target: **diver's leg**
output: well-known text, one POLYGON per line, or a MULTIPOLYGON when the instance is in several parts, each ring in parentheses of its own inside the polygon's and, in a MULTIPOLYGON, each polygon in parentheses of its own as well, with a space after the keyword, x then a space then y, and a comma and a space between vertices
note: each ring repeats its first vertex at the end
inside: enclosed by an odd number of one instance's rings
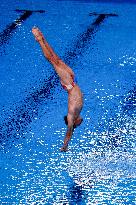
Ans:
POLYGON ((35 37, 35 38, 39 43, 42 49, 44 55, 53 66, 55 65, 59 65, 58 64, 60 60, 60 59, 57 55, 53 50, 46 40, 45 39, 42 33, 38 28, 34 27, 32 30, 32 32, 35 37))
POLYGON ((69 84, 73 81, 74 77, 74 74, 71 68, 64 63, 53 50, 44 37, 42 33, 39 29, 34 27, 32 30, 32 32, 35 37, 35 38, 39 43, 43 51, 44 55, 47 59, 53 66, 56 72, 59 76, 61 80, 62 85, 63 84, 67 83, 65 84, 69 84), (65 83, 65 79, 68 79, 66 80, 70 82, 66 82, 65 83))

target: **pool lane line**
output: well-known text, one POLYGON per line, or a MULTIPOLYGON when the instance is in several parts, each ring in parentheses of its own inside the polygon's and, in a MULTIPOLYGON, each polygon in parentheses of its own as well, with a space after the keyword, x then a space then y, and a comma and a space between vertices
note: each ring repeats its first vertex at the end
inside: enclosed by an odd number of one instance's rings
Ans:
POLYGON ((43 10, 34 10, 22 9, 17 9, 14 11, 19 12, 23 12, 30 11, 36 13, 45 13, 47 11, 43 10))
POLYGON ((91 16, 96 16, 101 15, 113 17, 116 16, 117 18, 118 15, 114 13, 102 13, 92 12, 88 15, 91 16))
POLYGON ((17 28, 19 26, 26 20, 34 13, 43 13, 46 11, 42 10, 23 10, 18 9, 14 10, 17 12, 21 12, 22 13, 23 11, 23 14, 13 22, 5 27, 7 28, 3 30, 0 34, 0 46, 1 46, 7 42, 11 37, 13 33, 17 28))
MULTIPOLYGON (((56 74, 55 71, 50 77, 48 80, 48 83, 43 83, 42 87, 39 88, 31 94, 24 100, 22 104, 15 109, 14 110, 12 116, 11 115, 9 120, 9 115, 4 121, 4 123, 0 124, 0 142, 1 144, 3 140, 14 136, 16 140, 19 134, 20 135, 28 128, 29 124, 33 121, 36 116, 38 117, 39 113, 39 108, 44 101, 45 103, 45 99, 46 99, 50 98, 52 94, 54 89, 59 83, 59 79, 56 74), (54 83, 53 85, 52 83, 52 79, 54 83), (40 96, 44 95, 44 97, 40 96), (35 110, 34 114, 33 110, 35 110), (22 119, 22 121, 19 120, 22 119)), ((88 38, 90 39, 97 29, 96 29, 104 20, 104 19, 109 16, 100 13, 96 19, 87 30, 87 31, 83 33, 76 43, 73 51, 75 55, 79 55, 79 50, 77 53, 76 49, 82 49, 86 47, 86 43, 89 43, 88 38), (82 45, 84 41, 87 42, 83 45, 82 45), (77 46, 79 42, 80 47, 77 47, 77 46), (82 42, 80 45, 80 41, 82 42)), ((70 58, 71 56, 69 52, 67 52, 64 56, 66 63, 68 63, 68 59, 66 57, 70 58)), ((75 61, 77 59, 70 59, 75 61)))
POLYGON ((98 29, 102 23, 103 23, 106 18, 112 17, 116 17, 119 15, 110 13, 108 14, 100 13, 92 12, 94 13, 90 13, 89 16, 94 16, 92 15, 96 16, 96 18, 94 22, 90 25, 84 33, 80 34, 79 33, 79 37, 76 42, 75 41, 73 48, 74 46, 73 50, 67 51, 67 54, 64 55, 67 56, 63 59, 67 62, 65 63, 71 64, 69 63, 75 59, 73 58, 75 58, 83 53, 84 49, 86 49, 86 48, 94 36, 94 35, 98 30, 98 29))
POLYGON ((111 14, 113 13, 109 14, 103 14, 105 13, 101 14, 98 14, 94 12, 95 13, 90 13, 89 16, 95 15, 93 16, 98 16, 94 23, 91 25, 99 26, 99 24, 100 24, 106 19, 104 18, 113 17, 118 17, 118 15, 116 14, 111 14))
MULTIPOLYGON (((58 85, 59 79, 55 72, 55 75, 51 75, 44 83, 39 90, 36 90, 22 101, 22 102, 16 105, 15 103, 15 107, 12 111, 12 113, 9 109, 10 114, 9 115, 7 111, 6 115, 8 115, 3 121, 0 125, 0 145, 5 146, 7 145, 10 140, 13 142, 20 138, 20 135, 22 138, 24 134, 22 133, 26 132, 27 134, 26 130, 29 130, 30 132, 30 128, 29 126, 31 122, 39 117, 40 117, 39 112, 40 108, 42 109, 43 102, 44 102, 44 106, 47 105, 47 101, 45 100, 51 99, 54 93, 56 82, 58 85)), ((46 111, 44 111, 44 114, 46 114, 46 111)))

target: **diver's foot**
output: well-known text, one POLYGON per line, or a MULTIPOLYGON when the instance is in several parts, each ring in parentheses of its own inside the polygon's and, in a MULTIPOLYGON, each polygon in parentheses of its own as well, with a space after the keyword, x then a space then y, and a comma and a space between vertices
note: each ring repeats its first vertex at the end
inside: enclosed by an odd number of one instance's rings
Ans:
POLYGON ((39 41, 37 42, 42 41, 44 40, 44 39, 43 35, 40 30, 36 27, 33 27, 32 30, 32 32, 35 37, 36 41, 39 41))
POLYGON ((68 145, 63 145, 61 149, 60 150, 61 152, 65 152, 68 151, 68 145))

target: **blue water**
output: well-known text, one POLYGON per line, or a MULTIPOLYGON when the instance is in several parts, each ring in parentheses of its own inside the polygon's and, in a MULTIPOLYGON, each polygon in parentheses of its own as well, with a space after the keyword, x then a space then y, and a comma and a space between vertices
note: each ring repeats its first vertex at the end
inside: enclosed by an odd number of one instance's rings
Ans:
POLYGON ((6 0, 1 2, 0 49, 1 67, 0 74, 0 204, 27 204, 80 205, 99 205, 103 204, 132 205, 136 203, 135 195, 136 179, 135 137, 136 133, 136 116, 135 112, 136 102, 136 50, 136 42, 135 38, 136 32, 136 2, 126 1, 122 4, 118 1, 52 1, 32 0, 28 2, 15 0, 11 3, 6 0), (61 58, 74 70, 79 84, 84 94, 84 107, 82 113, 84 120, 83 124, 75 130, 67 153, 61 153, 60 151, 66 131, 66 127, 62 118, 67 112, 67 95, 61 87, 59 80, 51 65, 45 59, 39 46, 35 41, 31 31, 34 24, 40 28, 49 42, 61 58), (29 10, 44 10, 44 13, 32 12, 26 19, 13 26, 24 12, 17 12, 16 9, 29 10))

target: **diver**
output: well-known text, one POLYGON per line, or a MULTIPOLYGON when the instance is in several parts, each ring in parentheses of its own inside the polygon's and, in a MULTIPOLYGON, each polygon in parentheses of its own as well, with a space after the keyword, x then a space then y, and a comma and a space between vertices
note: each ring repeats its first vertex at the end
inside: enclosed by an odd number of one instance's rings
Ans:
POLYGON ((74 129, 75 128, 81 124, 83 120, 81 116, 80 115, 83 105, 83 95, 79 87, 75 81, 75 77, 74 73, 71 68, 62 61, 56 54, 48 43, 44 37, 42 33, 37 27, 33 27, 32 30, 32 32, 37 42, 38 42, 42 49, 43 53, 47 60, 51 63, 54 68, 60 79, 60 82, 63 88, 67 91, 68 95, 68 112, 67 116, 64 117, 65 122, 67 126, 67 131, 64 139, 64 143, 60 151, 67 151, 68 147, 68 144, 72 136, 74 129))

